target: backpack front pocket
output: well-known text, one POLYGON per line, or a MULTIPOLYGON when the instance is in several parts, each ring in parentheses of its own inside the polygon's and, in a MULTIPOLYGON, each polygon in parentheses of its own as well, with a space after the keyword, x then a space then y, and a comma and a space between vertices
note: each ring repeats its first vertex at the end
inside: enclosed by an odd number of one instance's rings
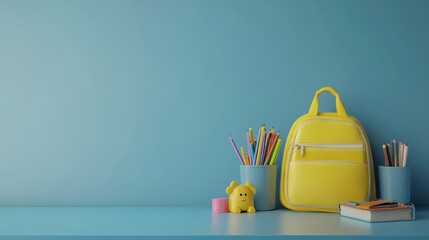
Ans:
POLYGON ((335 209, 340 202, 355 201, 366 201, 368 197, 368 189, 367 164, 359 163, 348 160, 301 160, 299 161, 292 161, 288 164, 290 170, 287 179, 288 182, 294 184, 289 184, 286 190, 289 203, 294 206, 319 207, 335 209))
POLYGON ((363 144, 325 143, 321 144, 313 143, 298 143, 293 146, 291 160, 289 163, 288 183, 293 183, 288 185, 287 193, 289 203, 294 206, 305 207, 329 208, 333 209, 337 208, 339 203, 343 201, 366 201, 368 196, 368 165, 364 161, 366 152, 363 144))

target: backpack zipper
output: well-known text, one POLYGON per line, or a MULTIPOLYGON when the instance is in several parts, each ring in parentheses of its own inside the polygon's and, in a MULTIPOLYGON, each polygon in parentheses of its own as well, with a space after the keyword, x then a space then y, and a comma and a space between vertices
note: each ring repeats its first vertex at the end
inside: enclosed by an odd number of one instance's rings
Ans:
POLYGON ((295 144, 294 149, 295 154, 298 150, 301 150, 301 157, 303 157, 305 153, 305 148, 316 148, 335 149, 361 149, 363 148, 363 144, 295 144))

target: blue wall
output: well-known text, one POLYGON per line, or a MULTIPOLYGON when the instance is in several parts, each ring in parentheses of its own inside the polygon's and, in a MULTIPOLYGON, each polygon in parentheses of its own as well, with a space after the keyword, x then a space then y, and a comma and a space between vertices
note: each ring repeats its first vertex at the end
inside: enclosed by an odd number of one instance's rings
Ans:
MULTIPOLYGON (((239 178, 239 165, 228 139, 230 133, 243 145, 245 131, 250 126, 256 128, 263 123, 279 130, 284 139, 295 119, 307 111, 316 90, 324 86, 333 86, 340 92, 347 110, 364 124, 371 141, 376 165, 382 164, 381 144, 395 137, 410 144, 409 164, 413 169, 412 197, 417 206, 429 203, 428 183, 429 161, 427 142, 429 113, 425 106, 428 101, 429 79, 429 1, 183 1, 0 1, 0 205, 139 205, 150 206, 173 205, 210 205, 211 198, 225 196, 224 190, 231 180, 239 178)), ((334 110, 333 98, 326 94, 321 96, 324 111, 334 110)))

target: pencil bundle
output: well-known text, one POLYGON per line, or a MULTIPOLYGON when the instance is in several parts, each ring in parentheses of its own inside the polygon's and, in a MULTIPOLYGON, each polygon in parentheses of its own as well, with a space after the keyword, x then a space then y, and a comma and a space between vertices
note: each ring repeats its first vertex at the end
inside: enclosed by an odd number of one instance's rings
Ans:
POLYGON ((252 127, 246 132, 247 150, 247 154, 244 146, 241 146, 240 151, 238 149, 231 135, 230 137, 230 141, 235 152, 242 165, 275 165, 277 156, 281 145, 282 140, 280 137, 279 132, 275 132, 274 128, 267 132, 266 126, 262 125, 258 131, 258 135, 256 139, 254 137, 252 127))
POLYGON ((405 142, 401 141, 398 143, 396 139, 393 139, 392 143, 386 143, 382 144, 383 151, 385 162, 385 166, 400 167, 406 167, 407 165, 408 153, 408 146, 405 142))

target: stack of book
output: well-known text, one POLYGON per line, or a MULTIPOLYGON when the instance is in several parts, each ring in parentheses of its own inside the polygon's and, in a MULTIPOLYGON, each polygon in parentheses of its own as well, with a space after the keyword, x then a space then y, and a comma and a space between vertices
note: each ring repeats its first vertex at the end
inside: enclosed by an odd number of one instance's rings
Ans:
POLYGON ((339 209, 339 213, 341 216, 351 218, 368 222, 379 222, 396 221, 400 221, 415 220, 415 209, 413 204, 403 204, 395 201, 383 200, 379 200, 365 203, 361 203, 349 202, 340 204, 339 209))

